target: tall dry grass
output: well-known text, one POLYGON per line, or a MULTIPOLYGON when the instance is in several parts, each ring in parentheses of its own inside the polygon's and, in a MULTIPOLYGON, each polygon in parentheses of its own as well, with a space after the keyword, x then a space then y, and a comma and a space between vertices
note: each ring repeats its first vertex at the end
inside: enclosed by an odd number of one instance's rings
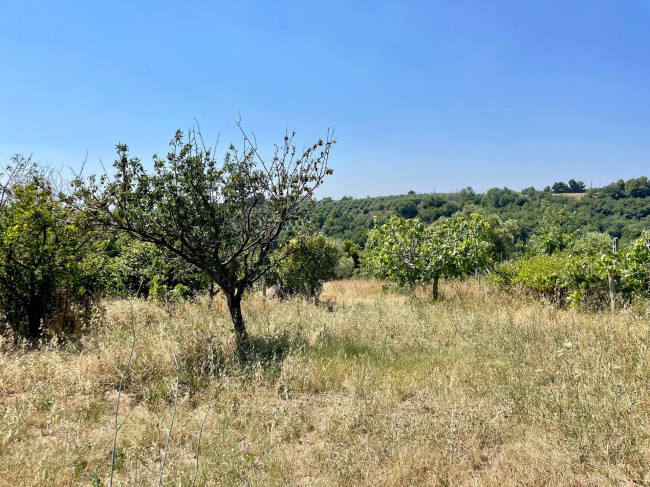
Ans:
MULTIPOLYGON (((178 405, 162 485, 191 486, 195 473, 198 435, 205 417, 196 485, 280 485, 473 486, 650 485, 650 378, 648 314, 643 307, 610 315, 561 310, 515 295, 500 295, 477 283, 448 283, 442 287, 445 300, 431 304, 424 289, 415 296, 382 290, 382 283, 374 281, 329 282, 320 305, 298 300, 279 302, 252 295, 243 303, 256 353, 245 363, 237 361, 227 311, 222 301, 165 308, 149 302, 135 303, 136 347, 121 399, 114 485, 156 485, 172 416, 177 372, 179 379, 178 405), (178 371, 172 353, 178 357, 178 371)), ((107 302, 105 314, 86 334, 67 343, 50 343, 35 351, 0 342, 0 486, 107 486, 111 459, 117 387, 131 347, 131 306, 127 301, 107 302)))

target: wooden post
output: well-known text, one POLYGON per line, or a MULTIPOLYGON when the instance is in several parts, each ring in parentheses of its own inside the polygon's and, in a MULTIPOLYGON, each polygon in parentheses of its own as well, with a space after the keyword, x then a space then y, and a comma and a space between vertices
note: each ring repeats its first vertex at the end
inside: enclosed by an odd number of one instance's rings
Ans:
MULTIPOLYGON (((615 281, 615 277, 613 273, 609 275, 609 292, 610 296, 611 308, 612 313, 614 313, 616 309, 616 298, 615 281)), ((613 241, 613 254, 615 255, 618 251, 618 238, 614 236, 613 241)), ((617 259, 614 260, 617 262, 617 259)))

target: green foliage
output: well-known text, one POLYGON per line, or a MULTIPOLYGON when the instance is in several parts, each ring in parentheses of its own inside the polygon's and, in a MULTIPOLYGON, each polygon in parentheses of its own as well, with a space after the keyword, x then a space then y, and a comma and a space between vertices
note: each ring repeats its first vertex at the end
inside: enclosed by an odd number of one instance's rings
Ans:
POLYGON ((428 227, 418 220, 406 220, 393 216, 380 226, 375 227, 370 233, 363 258, 364 267, 368 273, 391 280, 401 286, 433 283, 436 298, 438 278, 463 277, 475 270, 484 268, 489 261, 490 243, 485 239, 489 224, 478 212, 467 216, 462 216, 441 220, 428 227))
POLYGON ((471 219, 473 214, 479 214, 482 224, 481 234, 483 239, 489 243, 489 258, 490 262, 498 262, 512 258, 517 254, 516 236, 521 232, 519 226, 515 220, 511 219, 504 222, 497 214, 491 213, 487 213, 484 208, 473 205, 466 207, 462 213, 457 216, 459 218, 471 219))
POLYGON ((543 253, 550 255, 557 251, 565 250, 571 241, 571 235, 567 232, 566 225, 567 219, 565 209, 552 207, 548 205, 542 205, 544 213, 536 233, 531 240, 530 247, 534 253, 543 253))
POLYGON ((463 205, 468 204, 481 204, 481 195, 477 194, 471 186, 468 187, 461 189, 458 193, 459 202, 463 205))
POLYGON ((570 179, 566 185, 564 182, 557 182, 552 185, 551 190, 554 193, 584 193, 586 190, 584 181, 577 181, 574 179, 570 179))
POLYGON ((73 329, 77 321, 88 317, 99 287, 101 263, 91 251, 91 236, 74 213, 53 195, 52 186, 41 176, 35 176, 29 184, 16 184, 5 188, 5 203, 0 210, 0 309, 11 327, 26 337, 35 338, 41 336, 45 328, 56 325, 59 331, 73 329))
POLYGON ((353 258, 345 255, 342 255, 339 259, 336 265, 334 274, 335 274, 336 279, 347 279, 353 276, 355 269, 355 263, 353 258))
POLYGON ((575 238, 570 244, 569 249, 571 254, 576 255, 599 256, 607 253, 612 250, 612 238, 605 234, 597 232, 590 232, 586 234, 575 238))
POLYGON ((525 256, 515 261, 500 265, 490 277, 493 283, 526 290, 560 305, 578 306, 584 302, 601 308, 606 301, 608 284, 607 279, 598 264, 597 258, 590 257, 585 255, 575 255, 568 252, 556 252, 552 255, 542 254, 525 256))
POLYGON ((153 156, 153 170, 148 171, 139 159, 130 157, 126 144, 117 144, 118 160, 114 163, 116 173, 112 179, 106 175, 75 180, 77 202, 93 222, 102 226, 124 232, 139 240, 169 251, 203 272, 224 291, 241 351, 248 345, 248 337, 241 312, 241 300, 245 291, 275 265, 269 254, 283 238, 285 228, 310 214, 313 192, 332 171, 327 165, 330 148, 335 142, 331 138, 320 140, 298 153, 293 141, 294 135, 286 135, 269 161, 261 157, 253 140, 242 130, 246 145, 241 151, 232 146, 220 165, 212 149, 206 149, 200 132, 190 131, 186 138, 179 129, 170 144, 170 151, 165 158, 153 156))
POLYGON ((561 305, 577 306, 584 303, 591 307, 602 308, 609 303, 608 286, 609 275, 615 277, 617 297, 622 303, 629 303, 638 297, 645 298, 650 297, 650 248, 645 238, 640 238, 614 255, 611 250, 612 240, 603 234, 591 233, 573 241, 568 249, 548 254, 531 255, 500 265, 491 276, 492 282, 509 287, 519 287, 543 296, 561 305))
POLYGON ((628 197, 635 198, 645 198, 650 196, 650 182, 647 177, 643 176, 638 178, 633 178, 625 182, 625 192, 628 197))
POLYGON ((559 252, 551 255, 545 254, 534 255, 523 257, 513 262, 509 262, 498 266, 491 278, 493 282, 510 286, 518 286, 550 296, 556 295, 568 260, 568 255, 559 252))
POLYGON ((389 279, 401 286, 412 286, 426 279, 426 264, 423 246, 426 236, 425 225, 419 220, 406 220, 394 215, 385 222, 371 230, 362 258, 362 266, 366 272, 377 277, 389 279))
POLYGON ((650 297, 650 242, 647 235, 637 239, 630 245, 617 255, 619 259, 614 265, 618 264, 618 272, 619 292, 621 292, 630 300, 636 297, 650 297))
POLYGON ((360 258, 362 250, 361 246, 357 243, 351 240, 345 240, 343 244, 343 249, 344 256, 352 258, 354 266, 354 268, 358 268, 360 265, 360 258))
POLYGON ((487 239, 489 225, 483 216, 478 213, 473 213, 468 216, 460 216, 441 220, 428 228, 424 249, 425 256, 427 263, 427 273, 433 277, 463 277, 479 269, 483 269, 489 262, 490 245, 487 239))
POLYGON ((324 282, 335 278, 338 270, 343 271, 338 268, 341 252, 337 246, 323 236, 320 235, 306 241, 302 241, 298 239, 293 239, 287 243, 285 248, 279 249, 280 262, 267 276, 267 285, 276 286, 278 296, 282 298, 297 296, 317 299, 322 291, 324 282))
POLYGON ((450 217, 461 210, 461 206, 451 201, 447 202, 440 206, 431 206, 422 210, 420 214, 423 221, 430 223, 434 222, 443 217, 450 217))
POLYGON ((601 196, 605 197, 609 197, 613 199, 617 200, 626 196, 626 185, 624 180, 620 179, 616 182, 608 185, 602 188, 600 192, 601 196))
POLYGON ((439 208, 448 203, 446 199, 438 195, 429 195, 423 200, 422 204, 423 208, 439 208))
POLYGON ((490 206, 496 208, 502 208, 515 203, 519 193, 504 187, 503 189, 497 188, 489 189, 484 196, 481 203, 485 206, 490 206))
POLYGON ((568 186, 563 182, 555 182, 551 187, 551 191, 554 193, 567 193, 570 191, 568 186))
POLYGON ((407 219, 415 218, 417 216, 418 212, 417 208, 415 204, 412 200, 408 199, 409 200, 405 199, 398 202, 395 207, 395 211, 397 215, 407 219))
POLYGON ((141 296, 155 299, 168 300, 171 296, 171 291, 177 289, 176 294, 182 289, 186 290, 183 297, 188 298, 206 290, 209 285, 209 279, 205 274, 179 257, 148 242, 143 242, 127 238, 118 238, 113 245, 112 256, 108 270, 106 289, 108 293, 123 296, 141 296))
POLYGON ((570 179, 568 182, 569 192, 574 193, 584 193, 586 190, 585 183, 582 181, 577 181, 574 179, 570 179))
POLYGON ((511 218, 503 222, 497 214, 484 215, 486 221, 485 238, 490 245, 490 260, 496 262, 514 257, 517 251, 516 242, 516 236, 520 233, 520 228, 517 222, 511 218))

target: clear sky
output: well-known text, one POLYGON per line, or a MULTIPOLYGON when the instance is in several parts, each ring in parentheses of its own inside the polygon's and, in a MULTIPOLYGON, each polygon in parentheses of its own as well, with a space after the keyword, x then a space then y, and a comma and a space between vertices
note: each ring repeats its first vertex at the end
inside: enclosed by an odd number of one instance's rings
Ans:
POLYGON ((241 115, 244 126, 255 133, 262 149, 267 155, 286 130, 296 130, 301 143, 310 143, 334 127, 337 140, 330 162, 335 171, 318 195, 358 196, 455 190, 469 185, 480 191, 496 186, 518 189, 574 178, 596 186, 618 179, 650 175, 650 0, 472 1, 210 1, 22 1, 0 0, 0 158, 5 163, 13 153, 31 154, 38 161, 78 168, 87 155, 90 171, 113 162, 115 143, 125 141, 142 160, 164 153, 176 128, 187 129, 197 118, 207 139, 240 143, 234 122, 241 115))

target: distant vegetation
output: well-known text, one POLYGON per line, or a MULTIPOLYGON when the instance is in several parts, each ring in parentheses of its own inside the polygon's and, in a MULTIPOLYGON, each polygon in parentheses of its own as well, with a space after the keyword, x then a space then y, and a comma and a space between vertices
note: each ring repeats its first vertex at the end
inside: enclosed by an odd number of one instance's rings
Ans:
POLYGON ((557 182, 541 190, 530 187, 519 192, 506 188, 493 188, 480 195, 468 187, 455 193, 437 194, 417 194, 412 191, 405 195, 357 199, 345 197, 337 201, 326 198, 319 203, 319 225, 326 236, 343 241, 349 248, 354 247, 362 257, 357 266, 357 274, 386 278, 404 286, 433 282, 433 296, 437 296, 438 278, 463 277, 475 272, 488 273, 493 283, 504 288, 524 288, 561 306, 587 306, 601 308, 617 300, 620 306, 650 296, 650 243, 646 234, 650 226, 650 183, 645 176, 586 190, 583 181, 557 182), (461 222, 465 225, 477 218, 484 220, 481 231, 435 234, 453 222, 461 222), (621 252, 613 256, 612 249, 614 237, 619 240, 621 252), (485 243, 485 256, 473 253, 481 243, 485 243), (439 268, 441 259, 449 263, 439 268))
POLYGON ((650 183, 647 177, 643 176, 625 181, 621 180, 600 188, 585 189, 583 181, 557 182, 540 190, 530 187, 517 191, 507 188, 493 188, 481 194, 468 187, 454 193, 409 194, 401 195, 358 198, 344 197, 339 200, 325 198, 319 202, 319 225, 326 235, 333 238, 352 241, 363 247, 367 238, 369 229, 374 227, 374 217, 386 217, 395 214, 408 219, 418 217, 425 223, 431 223, 443 217, 449 217, 460 212, 477 211, 497 214, 505 221, 511 219, 517 221, 518 229, 515 236, 518 245, 523 248, 541 220, 546 206, 554 208, 564 208, 564 213, 570 216, 563 224, 568 233, 578 232, 582 234, 596 232, 619 238, 624 242, 629 242, 642 235, 644 231, 650 228, 650 183), (567 193, 584 193, 584 197, 578 200, 563 196, 567 193))

